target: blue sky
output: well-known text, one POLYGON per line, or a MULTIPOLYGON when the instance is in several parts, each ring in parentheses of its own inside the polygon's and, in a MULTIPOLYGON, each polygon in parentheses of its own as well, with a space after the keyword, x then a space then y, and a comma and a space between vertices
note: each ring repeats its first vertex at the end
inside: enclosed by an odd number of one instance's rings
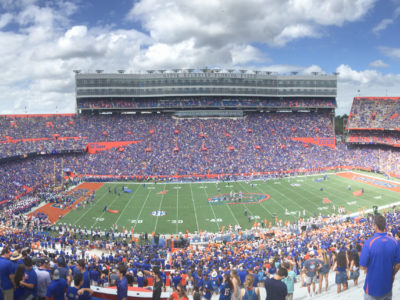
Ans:
POLYGON ((373 96, 400 96, 400 34, 400 0, 201 0, 117 0, 0 0, 0 62, 4 75, 0 83, 0 113, 49 113, 74 111, 74 86, 73 69, 80 69, 86 72, 102 69, 112 73, 121 68, 133 73, 149 69, 198 68, 213 66, 230 69, 269 70, 285 74, 294 71, 305 74, 313 72, 328 73, 338 72, 338 114, 348 113, 354 96, 373 96))

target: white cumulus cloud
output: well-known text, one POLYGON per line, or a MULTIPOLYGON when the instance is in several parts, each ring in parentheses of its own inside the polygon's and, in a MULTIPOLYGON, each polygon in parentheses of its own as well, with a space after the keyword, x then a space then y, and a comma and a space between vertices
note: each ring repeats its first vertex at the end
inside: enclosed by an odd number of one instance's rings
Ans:
POLYGON ((370 61, 369 66, 377 68, 387 68, 389 65, 381 60, 376 60, 371 62, 370 61))
POLYGON ((239 43, 258 42, 276 46, 282 46, 295 39, 306 37, 317 37, 321 34, 320 30, 322 26, 341 26, 346 22, 350 22, 361 19, 375 4, 376 0, 249 0, 245 1, 229 0, 175 0, 171 1, 141 0, 135 4, 127 16, 128 20, 140 21, 144 27, 156 41, 167 43, 175 43, 194 38, 196 45, 217 47, 234 42, 239 43))

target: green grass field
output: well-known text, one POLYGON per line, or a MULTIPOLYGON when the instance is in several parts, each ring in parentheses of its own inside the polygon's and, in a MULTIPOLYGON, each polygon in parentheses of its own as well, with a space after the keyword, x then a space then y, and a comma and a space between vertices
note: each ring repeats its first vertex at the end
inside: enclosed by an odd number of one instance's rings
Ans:
POLYGON ((320 214, 325 215, 333 213, 332 207, 344 206, 347 211, 356 212, 364 206, 369 210, 374 205, 380 206, 398 202, 400 193, 338 176, 330 173, 327 180, 315 181, 323 175, 264 181, 253 181, 249 184, 245 182, 211 183, 146 183, 145 187, 140 183, 106 183, 96 192, 95 204, 73 210, 59 221, 63 223, 108 229, 115 223, 120 231, 123 225, 129 231, 133 226, 135 233, 148 232, 169 233, 202 231, 217 232, 224 226, 239 224, 244 228, 249 228, 254 222, 266 219, 273 224, 276 216, 280 219, 294 221, 298 219, 298 212, 306 211, 306 217, 320 214), (229 204, 232 200, 230 196, 230 191, 238 193, 243 192, 243 200, 239 203, 229 204), (132 193, 114 194, 114 186, 121 190, 122 185, 132 190, 132 193), (223 194, 227 194, 225 202, 223 196, 219 196, 219 202, 209 203, 208 199, 223 194), (359 197, 354 196, 352 192, 364 188, 365 193, 359 197), (103 211, 105 204, 109 210, 119 210, 117 214, 103 211), (152 212, 161 211, 167 214, 160 216, 153 216, 152 212), (332 203, 323 204, 323 198, 328 198, 332 203), (245 209, 252 218, 250 222, 244 213, 245 209), (346 188, 351 184, 351 192, 346 188))

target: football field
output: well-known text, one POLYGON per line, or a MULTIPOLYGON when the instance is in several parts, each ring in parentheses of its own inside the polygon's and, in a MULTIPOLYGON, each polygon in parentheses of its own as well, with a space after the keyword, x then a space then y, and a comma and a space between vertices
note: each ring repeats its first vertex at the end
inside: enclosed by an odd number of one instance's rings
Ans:
POLYGON ((219 232, 225 226, 239 224, 243 228, 249 228, 256 222, 267 220, 267 224, 275 225, 275 219, 292 222, 298 220, 299 214, 302 218, 321 214, 326 215, 334 213, 333 208, 344 207, 346 211, 357 212, 364 207, 370 210, 375 204, 379 207, 399 202, 400 183, 369 175, 358 173, 346 172, 344 177, 333 173, 327 175, 326 181, 323 175, 303 176, 263 181, 252 181, 248 183, 243 181, 232 182, 186 183, 137 183, 133 182, 117 183, 106 183, 96 191, 94 203, 71 211, 58 222, 102 229, 108 229, 116 223, 120 232, 124 226, 128 232, 132 227, 135 233, 147 232, 168 233, 174 234, 188 230, 192 232, 199 231, 219 232), (354 192, 360 193, 364 190, 363 195, 355 196, 354 192))

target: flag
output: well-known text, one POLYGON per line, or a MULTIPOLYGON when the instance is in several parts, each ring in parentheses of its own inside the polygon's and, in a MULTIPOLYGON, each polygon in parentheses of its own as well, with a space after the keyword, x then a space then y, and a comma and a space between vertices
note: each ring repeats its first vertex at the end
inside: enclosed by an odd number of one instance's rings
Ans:
POLYGON ((362 194, 362 190, 360 190, 353 192, 353 195, 356 196, 362 196, 363 192, 362 194))
POLYGON ((324 204, 328 204, 332 202, 327 198, 323 198, 323 202, 324 204))
POLYGON ((116 214, 120 212, 117 210, 112 210, 108 209, 108 212, 116 214))
POLYGON ((164 190, 162 191, 156 194, 163 195, 167 193, 167 190, 164 190))

